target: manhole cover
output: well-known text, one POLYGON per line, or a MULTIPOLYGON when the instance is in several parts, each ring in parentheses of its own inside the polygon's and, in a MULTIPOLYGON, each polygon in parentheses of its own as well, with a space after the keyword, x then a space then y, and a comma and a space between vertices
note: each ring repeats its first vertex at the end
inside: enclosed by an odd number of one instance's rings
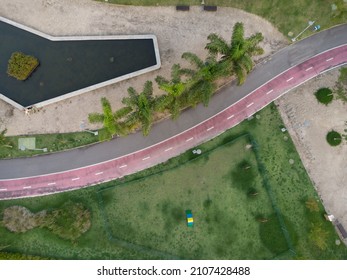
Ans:
POLYGON ((291 37, 294 35, 292 31, 290 31, 289 33, 288 31, 288 36, 291 37))
POLYGON ((335 243, 336 245, 340 245, 341 243, 341 241, 340 240, 336 240, 335 243))
POLYGON ((294 164, 294 160, 293 159, 289 159, 289 163, 292 164, 294 164))
POLYGON ((287 138, 289 137, 285 136, 283 137, 284 141, 287 141, 289 139, 287 138))

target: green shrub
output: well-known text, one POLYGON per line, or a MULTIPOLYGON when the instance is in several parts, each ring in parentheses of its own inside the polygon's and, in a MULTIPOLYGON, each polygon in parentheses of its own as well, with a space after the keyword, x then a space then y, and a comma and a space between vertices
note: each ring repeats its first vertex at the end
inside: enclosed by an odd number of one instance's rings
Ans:
POLYGON ((320 88, 320 89, 316 91, 315 95, 318 101, 323 104, 328 105, 333 99, 333 94, 331 89, 327 88, 320 88))
POLYGON ((91 223, 91 215, 89 210, 85 206, 80 203, 75 203, 68 201, 61 206, 60 208, 48 211, 46 210, 39 212, 33 213, 25 207, 16 205, 9 207, 4 210, 3 220, 2 223, 9 231, 16 233, 23 233, 28 231, 37 227, 45 227, 52 231, 55 234, 64 239, 74 241, 80 237, 84 233, 89 230, 91 223))
POLYGON ((39 63, 38 59, 32 56, 24 54, 20 52, 16 52, 11 55, 11 56, 8 62, 8 65, 7 74, 17 79, 18 80, 26 80, 34 70, 38 67, 39 63))
POLYGON ((337 146, 341 143, 342 139, 341 134, 333 130, 329 132, 328 133, 326 137, 327 142, 332 146, 337 146))

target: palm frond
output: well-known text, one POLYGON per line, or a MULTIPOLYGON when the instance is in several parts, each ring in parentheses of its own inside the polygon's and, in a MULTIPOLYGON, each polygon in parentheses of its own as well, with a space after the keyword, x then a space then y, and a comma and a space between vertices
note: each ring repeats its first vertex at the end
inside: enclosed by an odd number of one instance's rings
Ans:
POLYGON ((180 64, 174 64, 171 69, 171 79, 172 83, 179 83, 181 80, 181 74, 182 76, 180 64))
POLYGON ((156 111, 163 112, 171 102, 173 98, 171 95, 167 95, 165 94, 160 96, 159 96, 155 99, 154 106, 154 110, 156 111))
POLYGON ((180 104, 181 105, 178 98, 175 98, 171 104, 170 109, 171 117, 174 121, 175 120, 179 117, 180 113, 180 108, 181 108, 180 104))
POLYGON ((246 54, 240 59, 239 64, 240 66, 246 70, 246 73, 249 73, 253 68, 253 62, 251 58, 248 54, 246 54))
POLYGON ((186 52, 182 54, 182 58, 185 59, 190 62, 190 63, 198 68, 202 68, 204 66, 204 62, 195 54, 188 52, 186 52))
POLYGON ((118 110, 113 113, 113 117, 115 120, 120 119, 124 117, 132 111, 132 108, 130 107, 124 107, 118 110))
POLYGON ((146 81, 142 92, 149 100, 152 96, 153 92, 153 85, 152 81, 146 81))
POLYGON ((137 91, 132 87, 130 87, 127 89, 128 93, 130 99, 134 99, 136 100, 138 95, 137 91))
POLYGON ((169 82, 168 80, 161 76, 157 76, 155 79, 155 80, 159 87, 160 86, 163 84, 168 84, 169 82))
POLYGON ((239 65, 235 65, 233 69, 235 74, 236 74, 238 81, 238 85, 242 85, 245 82, 246 78, 246 74, 244 69, 239 65))
POLYGON ((244 35, 244 27, 243 23, 239 22, 238 22, 234 25, 233 29, 231 41, 231 46, 234 42, 235 43, 243 42, 245 40, 244 35))
POLYGON ((185 68, 182 68, 181 71, 182 75, 186 76, 191 79, 196 73, 196 70, 189 69, 185 68))
POLYGON ((215 33, 213 33, 208 36, 208 40, 210 41, 205 47, 211 55, 218 55, 216 54, 228 55, 229 51, 229 47, 226 41, 215 33))
POLYGON ((138 101, 137 100, 137 96, 136 99, 136 100, 133 99, 129 97, 125 97, 123 98, 122 98, 121 102, 128 107, 134 108, 134 101, 138 101))
POLYGON ((88 115, 88 119, 90 123, 103 123, 104 119, 104 115, 99 113, 91 113, 88 115))
POLYGON ((262 33, 259 32, 255 34, 246 39, 252 46, 254 46, 258 44, 264 40, 264 38, 262 34, 262 33))

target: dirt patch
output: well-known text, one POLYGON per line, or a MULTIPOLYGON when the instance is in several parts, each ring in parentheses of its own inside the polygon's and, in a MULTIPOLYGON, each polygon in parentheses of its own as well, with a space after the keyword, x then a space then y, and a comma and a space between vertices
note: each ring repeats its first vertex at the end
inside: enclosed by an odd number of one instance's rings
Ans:
POLYGON ((333 214, 347 229, 347 191, 346 187, 347 177, 347 145, 345 141, 337 147, 333 147, 328 144, 326 140, 326 133, 333 129, 343 134, 346 128, 347 114, 346 105, 339 100, 334 100, 327 106, 318 102, 314 94, 319 88, 326 87, 333 88, 340 72, 336 69, 317 77, 280 98, 277 102, 279 105, 280 113, 301 157, 302 161, 322 200, 328 213, 333 214))
MULTIPOLYGON (((5 115, 8 110, 8 105, 0 99, 0 128, 8 127, 8 135, 80 131, 82 122, 88 123, 87 119, 89 112, 101 112, 100 97, 108 97, 114 109, 122 107, 121 100, 127 93, 127 89, 130 85, 141 91, 145 80, 153 80, 158 74, 169 78, 171 66, 175 63, 185 64, 180 58, 183 52, 190 51, 202 57, 206 54, 204 47, 207 42, 207 36, 214 31, 227 39, 230 38, 233 25, 238 21, 244 22, 246 36, 258 32, 262 32, 265 38, 262 46, 266 52, 260 59, 282 48, 287 42, 283 35, 268 22, 259 17, 234 8, 219 8, 216 13, 203 12, 200 6, 192 7, 189 12, 177 12, 174 7, 139 7, 119 6, 87 0, 34 0, 30 1, 22 0, 1 0, 0 15, 49 34, 57 36, 80 35, 108 35, 139 34, 153 34, 157 35, 162 64, 162 69, 90 92, 44 107, 40 111, 28 116, 22 111, 14 109, 11 118, 5 115)), ((155 87, 154 94, 159 94, 159 90, 155 87)), ((91 128, 97 128, 91 125, 87 125, 91 128)))

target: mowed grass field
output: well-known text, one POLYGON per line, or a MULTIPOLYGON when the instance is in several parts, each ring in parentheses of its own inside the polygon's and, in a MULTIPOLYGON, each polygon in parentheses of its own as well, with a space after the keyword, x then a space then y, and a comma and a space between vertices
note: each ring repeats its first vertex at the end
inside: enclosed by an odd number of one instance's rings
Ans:
POLYGON ((273 212, 270 199, 262 185, 262 179, 257 169, 257 163, 251 149, 246 149, 248 142, 245 136, 212 151, 204 153, 195 159, 174 169, 102 191, 105 212, 113 238, 119 239, 164 252, 181 258, 192 259, 266 259, 273 258, 274 254, 265 247, 261 239, 259 217, 270 217, 273 212), (191 210, 194 218, 194 228, 187 227, 185 216, 185 210, 191 210))
POLYGON ((347 259, 347 248, 342 244, 336 245, 337 235, 332 224, 324 219, 324 210, 315 190, 302 164, 289 135, 280 131, 283 124, 275 105, 271 104, 258 113, 252 120, 247 120, 212 140, 201 145, 202 154, 198 157, 189 151, 165 163, 119 180, 88 188, 49 196, 5 201, 0 201, 0 219, 5 208, 14 205, 23 205, 33 212, 58 208, 67 201, 80 202, 91 211, 91 229, 74 242, 63 240, 44 228, 36 228, 25 233, 14 234, 10 232, 0 223, 0 250, 57 259, 164 259, 168 258, 265 259, 277 258, 284 259, 347 259), (290 253, 285 239, 272 206, 274 202, 279 210, 296 254, 290 253), (245 150, 246 138, 230 142, 244 133, 249 133, 257 143, 258 148, 254 151, 245 150), (193 211, 195 222, 194 228, 186 228, 184 212, 187 208, 193 211), (253 199, 248 196, 250 186, 260 192, 253 199), (269 193, 266 186, 272 187, 269 193), (309 200, 311 207, 306 206, 309 200))
MULTIPOLYGON (((334 25, 347 22, 347 4, 340 0, 263 0, 259 1, 249 0, 205 0, 205 5, 212 5, 232 7, 242 9, 246 11, 260 16, 266 19, 276 26, 283 34, 287 36, 289 32, 293 32, 294 37, 307 26, 309 21, 314 21, 321 26, 322 30, 334 25)), ((152 6, 181 5, 201 5, 201 0, 108 0, 108 3, 111 3, 127 5, 148 5, 152 6)), ((308 31, 301 37, 304 37, 312 33, 312 31, 308 31)), ((105 2, 102 0, 97 0, 101 2, 105 2)))

